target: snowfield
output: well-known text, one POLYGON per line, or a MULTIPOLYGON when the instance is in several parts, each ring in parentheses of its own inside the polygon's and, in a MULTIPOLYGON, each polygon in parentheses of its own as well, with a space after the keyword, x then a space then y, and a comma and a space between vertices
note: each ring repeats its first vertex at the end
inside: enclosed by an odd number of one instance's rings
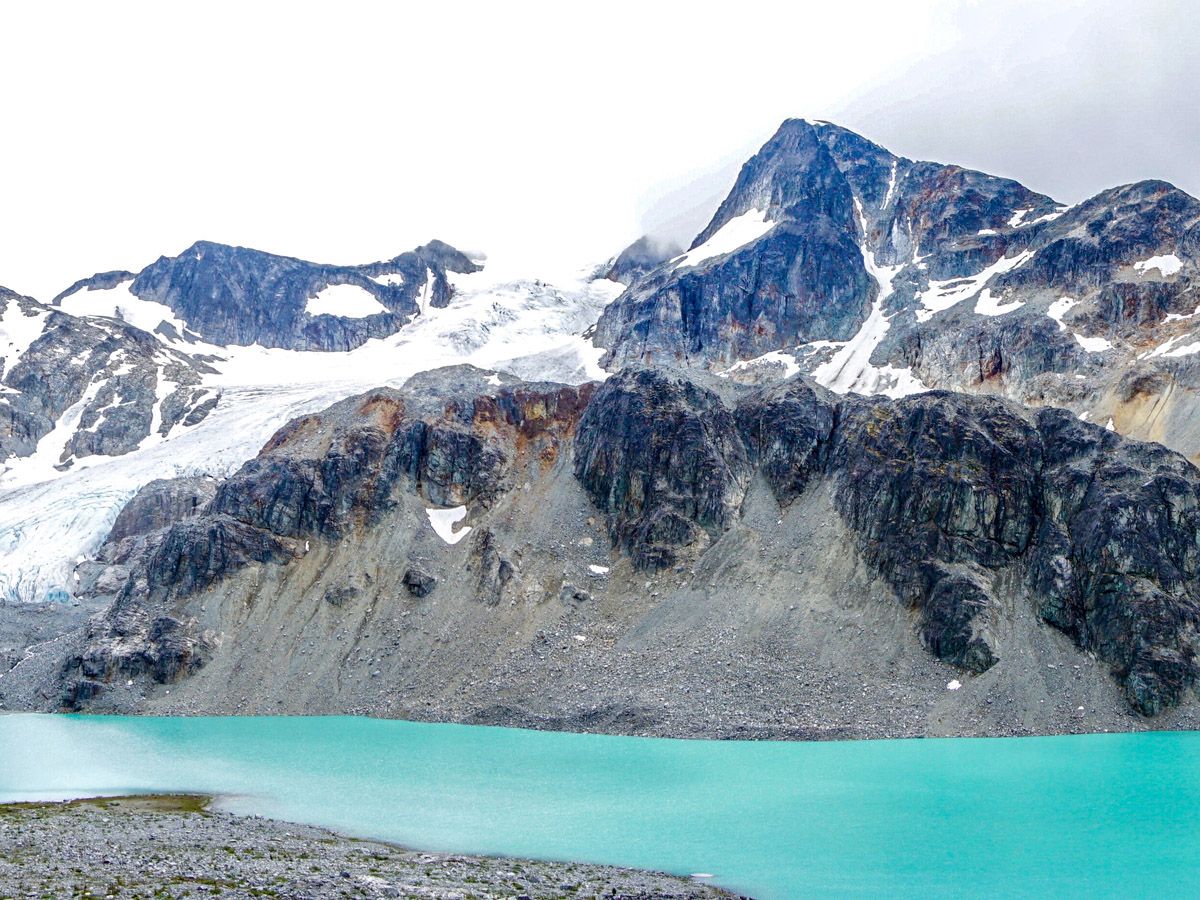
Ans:
MULTIPOLYGON (((227 476, 256 454, 273 433, 292 418, 319 410, 348 396, 382 386, 399 387, 416 372, 467 362, 486 370, 512 371, 524 378, 577 383, 606 377, 598 362, 603 352, 582 335, 624 288, 607 280, 587 281, 583 273, 554 285, 535 280, 503 281, 478 274, 456 277, 456 294, 449 306, 439 309, 424 304, 423 314, 389 338, 371 340, 353 351, 336 353, 187 343, 158 328, 165 321, 180 335, 186 327, 163 305, 136 300, 124 284, 110 290, 77 292, 63 299, 64 311, 89 316, 116 316, 154 334, 165 345, 182 352, 212 355, 215 374, 205 376, 204 386, 221 396, 216 408, 196 426, 175 429, 165 439, 153 433, 134 452, 118 457, 90 456, 63 472, 53 469, 78 418, 69 411, 31 457, 7 460, 0 475, 0 598, 11 603, 69 599, 77 559, 94 554, 123 506, 139 488, 154 479, 193 475, 227 476)), ((9 320, 21 312, 13 302, 5 312, 3 340, 15 346, 36 339, 25 317, 9 320)), ((160 377, 159 392, 175 387, 160 377)), ((452 533, 457 541, 466 531, 452 533)))
POLYGON ((676 268, 694 267, 720 256, 730 253, 756 240, 766 234, 776 224, 767 219, 765 211, 754 209, 734 218, 724 225, 705 242, 673 261, 676 268))
POLYGON ((348 284, 336 284, 325 287, 307 301, 304 311, 313 316, 326 315, 344 318, 364 318, 389 311, 376 297, 358 285, 348 284))

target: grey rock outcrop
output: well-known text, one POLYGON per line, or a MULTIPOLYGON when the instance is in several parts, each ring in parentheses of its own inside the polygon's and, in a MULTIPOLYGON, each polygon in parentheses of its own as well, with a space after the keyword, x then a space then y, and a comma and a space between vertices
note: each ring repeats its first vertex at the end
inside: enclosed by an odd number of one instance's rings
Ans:
POLYGON ((160 479, 149 482, 122 508, 106 540, 110 544, 157 531, 177 522, 198 515, 215 496, 218 481, 208 475, 175 479, 160 479))
POLYGON ((115 318, 73 316, 0 288, 0 312, 10 333, 27 332, 28 343, 4 359, 0 408, 0 458, 30 456, 71 409, 75 415, 60 447, 51 448, 55 464, 70 465, 74 460, 94 455, 120 455, 135 449, 149 436, 165 436, 178 426, 190 427, 202 420, 220 400, 217 391, 201 386, 202 374, 208 370, 204 363, 164 346, 151 335, 115 318), (15 330, 9 317, 23 321, 15 330))
MULTIPOLYGON (((572 448, 574 477, 602 514, 613 545, 627 555, 634 571, 652 573, 693 568, 743 523, 754 485, 762 482, 783 511, 826 489, 862 562, 891 587, 896 604, 912 611, 916 633, 931 654, 971 673, 984 673, 1001 660, 1016 603, 1107 664, 1133 710, 1151 716, 1179 703, 1200 679, 1200 475, 1188 461, 1158 445, 1133 441, 1052 408, 1029 412, 1005 400, 934 391, 902 399, 839 397, 800 377, 752 390, 682 370, 628 369, 599 386, 491 385, 463 368, 428 374, 402 391, 377 391, 284 427, 254 460, 220 486, 199 516, 185 503, 169 507, 185 517, 152 533, 132 559, 120 595, 68 670, 93 681, 135 671, 169 679, 202 664, 215 641, 194 623, 163 630, 154 624, 181 600, 212 589, 248 567, 291 565, 315 543, 353 546, 393 517, 408 494, 438 506, 465 504, 480 511, 533 487, 563 451, 572 448)), ((469 535, 464 574, 484 607, 515 604, 528 590, 520 557, 491 526, 469 535)), ((336 608, 374 597, 378 589, 366 575, 328 582, 323 598, 336 608)), ((399 584, 417 599, 427 597, 438 576, 410 564, 399 584)), ((144 521, 152 497, 187 495, 187 485, 147 492, 127 518, 144 521)), ((568 608, 594 601, 564 579, 553 591, 568 608)), ((90 687, 67 687, 67 695, 85 700, 90 687)), ((809 576, 794 574, 798 591, 809 576)))
POLYGON ((249 345, 308 350, 345 351, 359 346, 368 339, 390 336, 419 313, 423 306, 442 307, 448 303, 453 291, 446 272, 469 273, 480 269, 470 258, 438 240, 385 261, 356 266, 325 265, 251 249, 201 241, 174 257, 162 257, 138 273, 108 273, 79 281, 55 298, 55 304, 79 291, 109 288, 125 281, 134 297, 168 306, 187 326, 187 335, 172 335, 182 341, 201 339, 215 345, 249 345), (352 284, 378 302, 381 311, 372 315, 311 314, 305 307, 325 287, 352 284))
POLYGON ((603 273, 604 278, 628 285, 663 263, 683 253, 683 248, 671 241, 644 235, 623 250, 612 262, 603 273))
POLYGON ((436 577, 430 574, 420 567, 412 566, 405 571, 402 582, 411 596, 423 598, 432 593, 437 583, 436 577))
MULTIPOLYGON (((155 613, 169 610, 174 600, 194 595, 254 564, 285 564, 307 554, 314 541, 337 542, 359 535, 396 507, 400 491, 412 491, 432 505, 487 504, 510 487, 516 473, 554 459, 570 436, 594 386, 524 384, 496 388, 477 370, 461 367, 415 377, 404 391, 385 389, 343 401, 320 414, 293 420, 270 440, 260 455, 217 486, 202 508, 196 486, 189 482, 165 483, 141 493, 121 517, 123 538, 101 552, 113 571, 128 573, 111 607, 90 629, 88 649, 65 663, 68 705, 90 699, 99 688, 79 687, 75 682, 149 673, 160 682, 203 664, 214 639, 193 622, 157 630, 155 613), (158 530, 138 535, 139 529, 158 525, 158 530), (183 662, 160 665, 161 658, 183 662)), ((515 567, 486 542, 477 557, 488 603, 497 602, 515 567)), ((369 591, 368 581, 355 579, 328 587, 323 598, 336 608, 369 591)), ((411 569, 405 584, 414 596, 427 596, 437 580, 411 569)))
POLYGON ((681 552, 697 553, 731 525, 757 465, 782 505, 790 503, 819 478, 833 479, 837 509, 854 534, 863 558, 893 586, 899 600, 917 611, 922 639, 933 654, 972 672, 986 671, 999 658, 991 621, 997 602, 994 583, 1009 572, 1024 581, 1042 618, 1109 663, 1134 709, 1153 715, 1196 684, 1200 589, 1196 566, 1200 551, 1200 473, 1181 457, 1157 445, 1131 441, 1053 408, 1031 414, 997 399, 933 392, 901 400, 838 398, 800 379, 744 395, 734 406, 678 372, 631 369, 605 382, 581 421, 577 440, 576 473, 608 517, 611 537, 644 570, 672 564, 681 552))

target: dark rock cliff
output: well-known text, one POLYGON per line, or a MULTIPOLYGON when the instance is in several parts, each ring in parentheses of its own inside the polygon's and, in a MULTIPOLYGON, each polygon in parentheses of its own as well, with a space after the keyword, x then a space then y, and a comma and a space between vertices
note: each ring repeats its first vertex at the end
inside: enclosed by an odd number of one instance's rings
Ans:
POLYGON ((1029 405, 1056 405, 1113 422, 1121 432, 1158 440, 1195 458, 1200 444, 1194 421, 1200 398, 1196 308, 1200 307, 1200 201, 1159 180, 1109 189, 1070 208, 1013 181, 952 165, 908 160, 832 123, 788 120, 743 168, 732 190, 692 247, 708 246, 703 259, 673 258, 642 274, 602 315, 594 335, 611 369, 634 363, 693 367, 722 372, 772 353, 752 371, 730 371, 746 382, 776 377, 791 356, 800 370, 841 392, 898 393, 926 387, 1002 395, 1029 405), (1150 389, 1132 397, 1122 385, 1135 369, 1150 389), (820 366, 851 345, 863 349, 826 372, 820 366), (763 230, 738 224, 747 215, 763 220, 763 230))
MULTIPOLYGON (((68 702, 101 688, 69 686, 151 670, 155 678, 174 677, 201 663, 213 640, 187 621, 158 628, 172 601, 206 589, 246 566, 284 564, 305 554, 310 541, 338 543, 376 526, 406 491, 435 506, 488 507, 523 481, 524 489, 571 447, 575 477, 603 514, 610 537, 637 569, 686 571, 742 520, 742 506, 755 479, 763 479, 781 508, 824 483, 864 562, 890 584, 931 654, 973 673, 985 672, 1004 654, 998 623, 1012 628, 1012 607, 1019 604, 1107 663, 1133 709, 1150 716, 1179 702, 1200 677, 1200 477, 1191 463, 1160 446, 1127 439, 1056 409, 1029 412, 1003 400, 933 391, 898 401, 836 396, 800 377, 754 390, 680 370, 628 368, 600 386, 490 385, 468 367, 421 375, 401 391, 379 390, 290 423, 198 510, 191 484, 148 491, 123 515, 111 559, 127 576, 118 598, 91 636, 89 648, 68 664, 68 702)), ((469 569, 481 603, 497 604, 518 570, 486 527, 471 537, 469 569)), ((419 596, 430 584, 414 575, 419 596)))
POLYGON ((131 293, 140 299, 164 304, 183 320, 193 335, 216 345, 260 345, 265 347, 311 350, 343 351, 355 348, 367 340, 392 335, 424 306, 444 307, 453 295, 447 272, 471 273, 480 267, 445 242, 435 241, 386 261, 356 266, 329 265, 201 240, 176 257, 162 257, 135 276, 125 273, 108 273, 78 282, 54 299, 56 303, 78 291, 111 287, 125 276, 131 293), (353 285, 380 303, 381 312, 363 317, 308 313, 307 302, 325 288, 337 285, 353 285))
POLYGON ((694 265, 667 263, 643 277, 605 311, 596 328, 596 344, 609 348, 605 364, 615 368, 630 362, 728 364, 785 346, 816 339, 848 340, 866 314, 877 288, 863 266, 853 195, 830 154, 811 127, 784 127, 743 169, 732 192, 692 246, 698 248, 732 219, 755 209, 764 210, 774 225, 763 237, 745 246, 694 265))
MULTIPOLYGON (((171 617, 171 601, 201 591, 253 564, 284 564, 307 553, 312 540, 339 541, 363 532, 396 506, 398 491, 412 491, 432 505, 487 504, 510 487, 515 473, 549 466, 569 440, 594 387, 520 383, 497 388, 468 366, 416 376, 402 391, 383 389, 337 403, 320 414, 296 419, 275 434, 259 455, 214 488, 188 480, 161 483, 140 493, 120 516, 102 556, 108 567, 90 577, 92 585, 124 575, 112 607, 92 625, 86 650, 66 661, 65 704, 72 706, 92 700, 108 681, 148 674, 160 682, 170 681, 203 664, 215 641, 192 621, 171 617)), ((482 582, 503 581, 512 564, 489 550, 484 532, 479 549, 482 582)), ((426 576, 414 581, 420 591, 433 589, 426 576)))
POLYGON ((933 392, 897 401, 836 397, 799 378, 745 395, 733 403, 675 371, 627 370, 604 383, 579 425, 575 470, 608 519, 612 537, 643 569, 671 565, 680 554, 698 554, 737 519, 737 506, 756 467, 764 473, 779 502, 786 506, 818 478, 833 479, 837 508, 857 539, 862 556, 892 584, 900 600, 916 610, 922 638, 933 654, 973 672, 985 671, 998 659, 991 621, 997 601, 995 582, 1003 573, 1016 571, 1040 617, 1110 664, 1132 707, 1150 715, 1175 702, 1196 683, 1200 590, 1196 567, 1200 545, 1200 486, 1194 466, 1158 445, 1128 440, 1055 409, 1031 414, 1003 400, 933 392))

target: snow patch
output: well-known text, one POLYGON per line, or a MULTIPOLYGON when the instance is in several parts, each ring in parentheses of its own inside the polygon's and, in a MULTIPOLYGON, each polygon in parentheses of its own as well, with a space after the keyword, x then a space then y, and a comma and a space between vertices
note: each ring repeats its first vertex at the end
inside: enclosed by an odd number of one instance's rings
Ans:
POLYGON ((1073 332, 1073 336, 1077 343, 1087 352, 1104 352, 1113 348, 1112 343, 1105 338, 1095 337, 1087 337, 1073 332))
MULTIPOLYGON (((1057 323, 1060 331, 1065 331, 1069 330, 1062 317, 1080 301, 1070 297, 1063 297, 1051 303, 1047 310, 1047 315, 1057 323)), ((1102 352, 1113 349, 1113 345, 1109 340, 1099 337, 1090 337, 1071 332, 1074 339, 1082 349, 1088 352, 1102 352)))
POLYGON ((1057 323, 1060 331, 1066 331, 1067 327, 1063 320, 1063 316, 1080 301, 1070 297, 1063 297, 1051 303, 1047 310, 1047 315, 1057 323))
POLYGON ((1133 268, 1140 272, 1147 273, 1153 269, 1158 269, 1161 277, 1169 277, 1179 272, 1183 265, 1181 260, 1175 254, 1157 255, 1135 263, 1133 268))
POLYGON ((897 181, 897 176, 898 160, 893 159, 891 166, 889 180, 888 188, 881 208, 886 209, 890 204, 893 198, 895 192, 897 181))
POLYGON ((977 314, 995 317, 1000 316, 1019 309, 1024 305, 1023 301, 1016 300, 1005 303, 1001 303, 998 298, 992 296, 990 289, 984 287, 979 296, 974 311, 977 314))
POLYGON ((785 370, 783 378, 788 378, 802 371, 794 356, 782 351, 771 351, 751 359, 739 361, 728 368, 718 373, 719 377, 728 377, 733 373, 752 369, 761 366, 775 364, 782 364, 785 370))
POLYGON ((1034 210, 1031 208, 1027 208, 1015 211, 1013 215, 1007 223, 1010 228, 1027 227, 1044 222, 1052 221, 1062 216, 1066 212, 1067 206, 1060 209, 1043 215, 1029 221, 1025 221, 1025 217, 1034 210))
POLYGON ((464 526, 455 532, 453 526, 465 518, 468 512, 464 505, 452 508, 444 509, 426 509, 427 515, 433 529, 444 542, 450 545, 456 544, 470 533, 472 529, 470 526, 464 526))
MULTIPOLYGON (((812 377, 820 384, 838 393, 882 394, 894 398, 929 390, 908 368, 898 369, 888 365, 880 367, 871 364, 870 359, 875 349, 882 341, 890 327, 889 316, 884 313, 884 304, 893 291, 893 280, 904 264, 884 268, 878 265, 874 254, 868 251, 864 245, 860 245, 866 270, 877 282, 878 292, 868 317, 854 337, 843 343, 829 360, 813 370, 812 377)), ((861 205, 855 197, 856 209, 863 235, 866 231, 861 205)))
POLYGON ((689 251, 674 261, 675 268, 694 267, 714 258, 728 254, 760 238, 774 227, 774 223, 767 219, 765 211, 753 209, 730 220, 701 245, 689 251))
POLYGON ((0 322, 0 354, 4 359, 3 371, 6 376, 13 371, 22 356, 33 342, 42 334, 44 322, 49 312, 42 308, 35 308, 34 315, 27 315, 14 297, 8 301, 0 322))
POLYGON ((947 682, 946 689, 951 691, 955 691, 961 688, 961 682, 956 679, 947 682))
POLYGON ((603 576, 608 574, 610 570, 609 567, 592 564, 588 567, 591 574, 598 576, 603 576))
POLYGON ((312 316, 326 315, 342 318, 364 318, 382 313, 387 313, 388 309, 370 292, 358 285, 350 284, 336 284, 327 286, 306 301, 305 311, 312 316))
POLYGON ((431 268, 427 267, 426 272, 426 279, 420 290, 417 300, 419 309, 422 316, 426 315, 430 309, 433 296, 435 280, 434 272, 431 268))
POLYGON ((927 321, 935 314, 950 308, 965 300, 978 294, 992 278, 1016 269, 1032 258, 1034 251, 1027 250, 1013 257, 1004 257, 974 275, 937 281, 931 281, 928 288, 919 295, 920 307, 915 314, 919 323, 927 321))
MULTIPOLYGON (((161 325, 170 326, 182 337, 187 327, 185 322, 177 318, 171 308, 164 304, 139 298, 130 291, 132 278, 109 289, 81 289, 61 299, 57 307, 69 314, 82 317, 101 317, 116 318, 153 335, 161 325)), ((161 334, 156 334, 160 341, 169 342, 161 334)))
POLYGON ((371 280, 382 286, 399 286, 404 284, 404 278, 402 273, 396 272, 391 273, 386 273, 375 276, 371 276, 371 280))
POLYGON ((1181 340, 1195 335, 1177 335, 1150 351, 1139 355, 1139 359, 1158 357, 1178 357, 1191 355, 1200 351, 1200 341, 1195 341, 1177 346, 1181 340))

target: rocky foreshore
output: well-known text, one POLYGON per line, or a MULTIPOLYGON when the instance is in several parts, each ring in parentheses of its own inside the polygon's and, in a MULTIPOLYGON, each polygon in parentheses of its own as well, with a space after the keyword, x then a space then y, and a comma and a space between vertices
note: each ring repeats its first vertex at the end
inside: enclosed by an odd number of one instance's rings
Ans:
POLYGON ((255 817, 243 817, 209 809, 209 798, 183 795, 149 795, 64 802, 0 805, 0 898, 94 897, 99 898, 172 898, 218 896, 225 898, 442 898, 448 900, 495 898, 714 898, 734 896, 700 880, 605 866, 416 852, 385 843, 345 837, 323 829, 255 817))

